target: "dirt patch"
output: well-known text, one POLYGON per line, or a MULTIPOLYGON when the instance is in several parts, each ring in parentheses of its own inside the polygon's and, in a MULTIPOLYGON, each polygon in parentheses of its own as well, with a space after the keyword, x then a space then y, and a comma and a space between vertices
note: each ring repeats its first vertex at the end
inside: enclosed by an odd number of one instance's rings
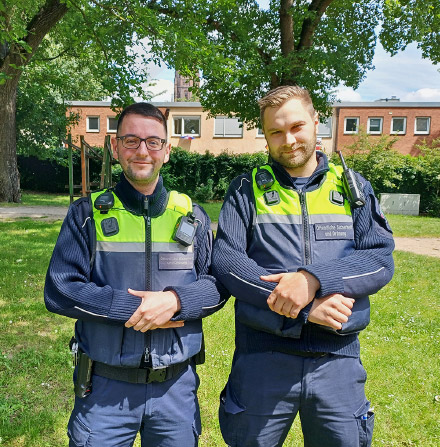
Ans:
POLYGON ((395 237, 394 240, 395 240, 396 250, 406 251, 411 252, 417 254, 431 256, 435 257, 440 258, 440 238, 403 238, 395 237))

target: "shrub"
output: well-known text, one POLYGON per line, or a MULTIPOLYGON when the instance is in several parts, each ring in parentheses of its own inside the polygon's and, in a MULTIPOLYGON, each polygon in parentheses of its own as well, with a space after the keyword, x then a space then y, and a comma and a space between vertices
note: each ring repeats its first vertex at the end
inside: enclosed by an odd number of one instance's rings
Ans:
POLYGON ((225 151, 216 156, 208 152, 201 154, 187 151, 178 147, 174 147, 171 152, 169 162, 163 166, 161 173, 164 179, 165 186, 169 189, 175 189, 188 194, 200 201, 205 201, 214 199, 219 200, 223 199, 230 182, 239 175, 267 162, 267 154, 262 152, 251 154, 232 154, 225 151))
MULTIPOLYGON (((440 138, 429 144, 425 141, 416 147, 421 151, 420 155, 415 157, 401 154, 391 147, 397 139, 384 136, 379 139, 373 139, 361 129, 355 143, 347 147, 349 151, 345 157, 347 164, 370 181, 377 195, 384 193, 420 194, 420 212, 434 216, 440 216, 440 138)), ((339 157, 334 153, 331 158, 336 164, 340 164, 339 157)))

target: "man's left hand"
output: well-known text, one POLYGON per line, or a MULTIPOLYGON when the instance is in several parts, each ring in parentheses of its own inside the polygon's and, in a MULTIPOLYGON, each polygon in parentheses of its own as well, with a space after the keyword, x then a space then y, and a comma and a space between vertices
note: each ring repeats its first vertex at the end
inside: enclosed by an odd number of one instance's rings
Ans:
POLYGON ((184 325, 184 321, 169 321, 181 308, 180 301, 176 293, 172 291, 160 291, 156 292, 148 291, 140 291, 128 289, 129 293, 142 299, 141 304, 125 324, 127 328, 133 327, 134 330, 144 332, 155 329, 161 328, 180 327, 184 325))

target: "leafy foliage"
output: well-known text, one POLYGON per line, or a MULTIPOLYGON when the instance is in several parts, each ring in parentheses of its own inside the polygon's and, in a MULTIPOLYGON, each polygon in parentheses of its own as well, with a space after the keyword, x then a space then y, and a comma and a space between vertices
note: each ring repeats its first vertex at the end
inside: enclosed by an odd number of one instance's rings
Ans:
MULTIPOLYGON (((370 181, 376 194, 387 193, 420 194, 420 212, 435 216, 440 216, 440 139, 434 140, 430 143, 425 142, 417 147, 421 150, 420 156, 403 155, 394 150, 392 146, 396 139, 388 136, 383 136, 378 139, 373 139, 361 129, 354 144, 348 147, 349 152, 345 157, 347 164, 370 181)), ((334 154, 332 159, 336 164, 340 164, 338 155, 334 154)))
POLYGON ((169 189, 174 189, 186 193, 200 201, 206 201, 214 199, 223 199, 230 182, 239 175, 252 169, 257 166, 267 163, 267 154, 262 152, 251 154, 231 154, 226 151, 217 156, 207 152, 204 154, 189 152, 180 148, 172 148, 169 162, 163 166, 161 173, 164 178, 165 185, 169 189))

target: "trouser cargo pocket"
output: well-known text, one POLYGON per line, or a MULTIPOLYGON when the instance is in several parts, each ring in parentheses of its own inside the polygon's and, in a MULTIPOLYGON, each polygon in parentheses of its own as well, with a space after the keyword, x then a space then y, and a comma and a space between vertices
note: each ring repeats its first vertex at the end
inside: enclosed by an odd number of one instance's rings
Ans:
POLYGON ((370 402, 366 401, 366 403, 359 408, 355 415, 356 420, 358 425, 359 435, 359 447, 371 447, 373 434, 374 422, 374 414, 370 407, 370 402))
POLYGON ((237 399, 229 383, 228 383, 220 394, 219 417, 219 423, 224 441, 230 446, 236 446, 237 432, 236 415, 242 412, 246 409, 237 399))

